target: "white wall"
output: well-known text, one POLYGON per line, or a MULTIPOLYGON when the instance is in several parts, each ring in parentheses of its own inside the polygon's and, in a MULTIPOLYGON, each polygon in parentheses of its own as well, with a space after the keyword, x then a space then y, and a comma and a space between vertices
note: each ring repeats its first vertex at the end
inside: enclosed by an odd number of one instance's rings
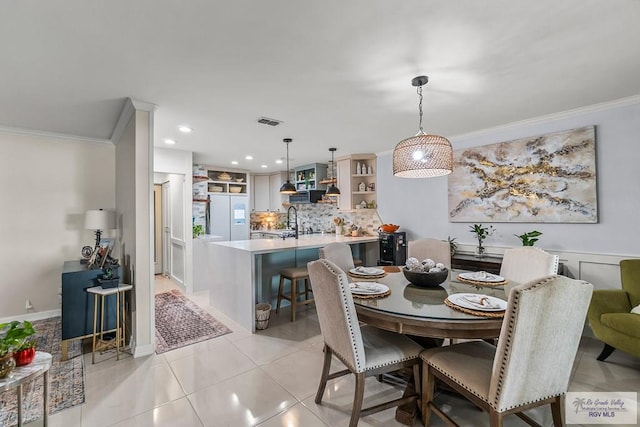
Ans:
MULTIPOLYGON (((513 235, 536 229, 544 233, 536 245, 556 253, 571 253, 616 255, 611 262, 615 262, 619 258, 640 256, 640 246, 637 241, 640 236, 640 223, 637 219, 640 206, 640 146, 638 142, 640 133, 640 102, 636 99, 623 101, 616 105, 597 106, 587 109, 488 130, 471 135, 450 139, 455 150, 484 145, 590 125, 596 125, 597 176, 599 224, 494 223, 497 232, 485 241, 487 246, 498 253, 502 247, 519 246, 521 242, 513 235)), ((425 237, 433 237, 445 239, 449 236, 456 237, 460 243, 467 243, 472 247, 475 243, 473 234, 469 232, 469 223, 449 223, 447 197, 447 178, 417 179, 400 179, 392 176, 392 153, 388 152, 378 155, 378 169, 379 213, 382 221, 400 224, 410 240, 425 237)), ((618 276, 611 280, 618 283, 618 276)))
MULTIPOLYGON (((0 269, 2 276, 0 283, 0 319, 15 316, 22 318, 47 317, 54 314, 60 309, 58 291, 61 286, 61 274, 64 260, 81 260, 80 249, 86 245, 93 246, 95 237, 92 231, 84 230, 84 214, 88 209, 115 208, 115 150, 113 145, 0 132, 0 258, 0 269), (30 299, 34 308, 31 316, 26 316, 25 299, 30 299)), ((104 237, 112 237, 116 232, 105 232, 104 237)))

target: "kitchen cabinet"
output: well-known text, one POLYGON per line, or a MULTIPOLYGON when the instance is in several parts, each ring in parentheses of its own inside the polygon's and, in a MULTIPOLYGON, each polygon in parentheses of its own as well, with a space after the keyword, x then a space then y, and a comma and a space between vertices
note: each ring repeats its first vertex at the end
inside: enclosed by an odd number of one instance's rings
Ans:
POLYGON ((283 183, 285 183, 287 179, 287 175, 284 171, 269 175, 270 197, 270 212, 283 212, 286 210, 283 206, 283 202, 288 202, 288 195, 282 194, 280 193, 280 189, 283 183))
POLYGON ((320 181, 327 179, 327 164, 314 163, 309 165, 302 166, 294 169, 294 174, 292 182, 298 191, 313 190, 326 190, 326 184, 321 184, 320 181))
POLYGON ((269 175, 254 175, 254 186, 253 190, 254 198, 253 204, 255 212, 266 212, 270 210, 270 182, 269 175))
POLYGON ((338 197, 338 207, 340 210, 349 211, 356 209, 376 209, 376 172, 377 168, 376 159, 376 154, 355 154, 348 156, 337 158, 337 185, 341 193, 338 197))
POLYGON ((208 192, 213 193, 248 194, 247 181, 247 174, 243 172, 230 172, 212 169, 207 169, 208 185, 208 192))
POLYGON ((252 198, 251 204, 252 208, 252 212, 284 212, 283 203, 288 201, 288 196, 280 193, 280 188, 286 180, 286 172, 278 172, 267 175, 253 175, 252 178, 253 181, 251 194, 252 198))

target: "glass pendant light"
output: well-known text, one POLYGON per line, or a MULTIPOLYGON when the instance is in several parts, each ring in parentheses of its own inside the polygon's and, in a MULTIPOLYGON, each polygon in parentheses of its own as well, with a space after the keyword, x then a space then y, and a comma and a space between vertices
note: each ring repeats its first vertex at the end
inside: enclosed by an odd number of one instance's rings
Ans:
MULTIPOLYGON (((341 194, 339 189, 334 185, 332 180, 326 191, 326 195, 332 197, 336 197, 341 194)), ((333 179, 337 184, 337 178, 335 169, 334 154, 334 152, 338 149, 331 147, 333 148, 328 148, 331 153, 331 160, 332 168, 333 174, 332 172, 333 179)))
POLYGON ((287 179, 285 183, 283 183, 279 190, 281 194, 296 194, 297 191, 294 185, 290 181, 289 176, 290 178, 289 159, 289 144, 293 140, 290 138, 286 138, 282 140, 285 142, 287 149, 287 153, 286 157, 287 163, 287 179))
POLYGON ((394 176, 405 178, 421 178, 442 176, 452 173, 453 158, 452 147, 450 143, 444 136, 426 134, 423 130, 422 121, 423 116, 422 105, 422 88, 428 81, 428 76, 419 76, 412 79, 412 85, 416 87, 419 98, 419 131, 417 135, 403 140, 396 145, 393 154, 393 170, 394 176))

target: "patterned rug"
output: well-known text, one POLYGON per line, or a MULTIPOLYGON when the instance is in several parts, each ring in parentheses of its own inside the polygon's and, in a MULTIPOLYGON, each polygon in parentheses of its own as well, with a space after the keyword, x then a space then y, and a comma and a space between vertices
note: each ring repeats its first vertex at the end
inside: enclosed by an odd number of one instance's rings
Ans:
MULTIPOLYGON (((53 355, 52 366, 49 372, 49 401, 50 415, 67 408, 83 403, 85 399, 84 388, 84 371, 81 344, 80 340, 70 341, 68 345, 68 360, 61 362, 61 316, 47 319, 34 321, 33 325, 36 330, 37 350, 48 352, 53 355)), ((23 387, 23 411, 24 421, 28 422, 42 418, 42 376, 36 380, 30 382, 23 387)), ((12 426, 17 424, 17 402, 15 389, 0 393, 0 426, 12 426)))
POLYGON ((160 354, 178 348, 227 334, 232 331, 194 303, 177 290, 156 294, 155 299, 156 354, 160 354))

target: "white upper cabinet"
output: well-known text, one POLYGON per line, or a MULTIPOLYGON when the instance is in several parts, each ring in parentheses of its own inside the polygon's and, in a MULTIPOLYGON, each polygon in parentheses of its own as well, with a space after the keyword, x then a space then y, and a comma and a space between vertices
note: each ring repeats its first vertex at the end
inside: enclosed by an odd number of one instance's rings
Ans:
POLYGON ((253 205, 253 210, 256 212, 266 212, 270 210, 270 179, 269 175, 253 175, 254 182, 253 189, 254 198, 253 205))

